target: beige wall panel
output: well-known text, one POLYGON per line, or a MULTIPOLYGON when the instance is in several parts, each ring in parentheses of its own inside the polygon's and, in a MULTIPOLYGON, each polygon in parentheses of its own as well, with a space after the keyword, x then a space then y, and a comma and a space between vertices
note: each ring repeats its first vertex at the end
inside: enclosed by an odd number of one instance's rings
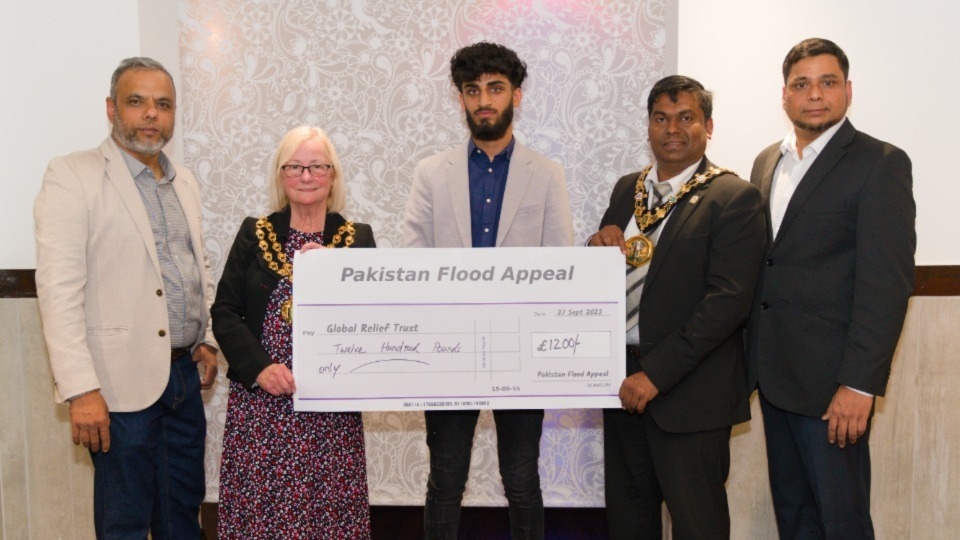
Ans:
POLYGON ((29 510, 27 498, 27 481, 25 461, 26 453, 24 437, 24 405, 21 374, 20 328, 17 299, 0 299, 0 371, 3 375, 0 379, 0 538, 11 539, 29 538, 29 510))
POLYGON ((915 460, 912 504, 913 508, 912 539, 955 538, 960 534, 960 429, 960 314, 960 297, 924 298, 922 322, 919 333, 920 368, 917 380, 918 403, 916 409, 918 428, 914 444, 915 460))
POLYGON ((95 533, 93 517, 93 466, 88 450, 81 446, 73 445, 71 440, 71 449, 69 453, 70 490, 71 494, 72 510, 74 529, 74 540, 95 540, 95 533))
POLYGON ((29 481, 30 526, 31 538, 38 539, 72 538, 74 534, 72 494, 69 488, 70 468, 70 448, 72 444, 66 407, 55 406, 53 402, 53 383, 42 335, 37 301, 33 299, 24 299, 19 302, 20 311, 23 384, 26 425, 25 437, 28 455, 27 470, 29 481))
POLYGON ((878 398, 875 414, 871 426, 870 442, 872 463, 872 481, 871 512, 877 533, 884 538, 909 538, 911 525, 911 505, 902 503, 911 499, 913 488, 914 441, 917 436, 916 411, 917 400, 918 346, 919 334, 925 298, 913 297, 910 302, 903 332, 892 364, 891 375, 884 398, 878 398))
MULTIPOLYGON (((960 525, 954 509, 960 507, 960 390, 960 336, 957 331, 960 314, 960 298, 919 297, 912 299, 894 362, 886 397, 879 399, 872 428, 873 480, 872 510, 879 538, 952 538, 960 525)), ((52 384, 35 299, 0 300, 0 369, 5 375, 0 380, 0 529, 3 539, 40 538, 93 539, 92 508, 92 465, 87 451, 71 443, 67 408, 52 403, 52 384)), ((753 420, 734 429, 731 444, 732 465, 728 486, 733 539, 773 538, 777 537, 768 487, 762 421, 756 396, 751 401, 753 420)))
MULTIPOLYGON (((879 399, 871 439, 873 458, 873 512, 878 538, 950 538, 960 527, 960 521, 952 510, 960 506, 960 377, 960 336, 956 330, 960 315, 960 298, 913 298, 894 362, 886 398, 879 399)), ((35 299, 0 300, 0 368, 5 375, 0 380, 0 485, 3 494, 0 519, 3 538, 93 538, 92 511, 92 467, 88 453, 70 442, 68 409, 53 404, 51 379, 35 299)), ((751 422, 735 427, 731 443, 732 466, 728 483, 733 539, 776 538, 768 485, 761 413, 754 395, 751 422)))
POLYGON ((727 484, 727 488, 731 520, 731 537, 737 539, 776 538, 776 531, 768 479, 763 424, 758 397, 755 392, 751 399, 751 421, 737 426, 733 430, 731 441, 731 470, 727 484))

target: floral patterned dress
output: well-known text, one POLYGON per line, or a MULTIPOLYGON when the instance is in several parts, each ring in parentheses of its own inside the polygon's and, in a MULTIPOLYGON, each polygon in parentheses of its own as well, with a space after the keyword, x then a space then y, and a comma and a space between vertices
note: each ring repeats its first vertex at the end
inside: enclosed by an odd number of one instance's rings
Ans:
MULTIPOLYGON (((361 415, 357 413, 326 413, 294 412, 291 396, 273 396, 258 387, 250 391, 237 381, 231 381, 223 445, 220 482, 219 537, 223 539, 362 539, 370 537, 370 521, 361 415)), ((292 327, 281 318, 281 305, 292 293, 291 281, 283 277, 271 295, 263 325, 263 347, 274 361, 292 367, 292 327)), ((322 243, 322 235, 303 233, 292 229, 283 250, 291 261, 295 250, 308 242, 322 243)))

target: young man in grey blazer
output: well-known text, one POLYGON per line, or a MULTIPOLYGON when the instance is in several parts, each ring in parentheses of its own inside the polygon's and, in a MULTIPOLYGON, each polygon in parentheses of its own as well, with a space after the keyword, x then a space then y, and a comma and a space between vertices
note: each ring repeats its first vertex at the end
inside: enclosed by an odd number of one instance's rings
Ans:
POLYGON ((794 128, 785 137, 758 154, 750 179, 763 193, 770 240, 765 255, 749 327, 748 355, 752 385, 758 385, 765 431, 771 488, 780 538, 874 538, 869 505, 871 471, 868 440, 875 395, 883 395, 914 283, 915 213, 910 160, 902 150, 856 130, 845 116, 852 97, 848 58, 831 40, 812 38, 793 46, 783 62, 783 107, 794 128))
MULTIPOLYGON (((527 148, 513 137, 513 114, 523 97, 521 86, 526 76, 526 66, 511 49, 495 44, 482 42, 458 50, 451 59, 451 76, 472 137, 467 142, 419 162, 404 215, 403 240, 405 247, 527 247, 572 245, 573 232, 564 173, 561 165, 527 148)), ((430 462, 424 520, 425 537, 430 538, 455 539, 458 533, 461 502, 468 474, 473 437, 479 411, 429 411, 425 413, 430 462)), ((517 538, 543 538, 543 504, 538 471, 539 444, 543 417, 543 410, 498 410, 493 413, 496 425, 499 466, 508 502, 512 537, 517 538)))
POLYGON ((198 510, 205 491, 203 458, 206 425, 200 389, 211 387, 217 374, 216 345, 208 322, 214 289, 203 247, 199 190, 192 173, 170 162, 161 150, 173 134, 176 98, 173 80, 160 63, 146 57, 124 59, 113 74, 106 110, 113 132, 99 147, 52 159, 34 205, 37 248, 36 284, 44 334, 59 401, 69 402, 73 441, 89 448, 94 466, 94 519, 97 538, 139 538, 172 539, 199 538, 198 510))

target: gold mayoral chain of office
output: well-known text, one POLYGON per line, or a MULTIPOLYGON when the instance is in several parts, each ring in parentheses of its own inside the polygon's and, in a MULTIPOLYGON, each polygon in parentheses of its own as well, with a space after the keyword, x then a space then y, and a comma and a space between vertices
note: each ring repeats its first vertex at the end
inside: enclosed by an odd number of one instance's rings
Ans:
POLYGON ((712 167, 694 176, 680 187, 676 193, 668 196, 665 202, 652 210, 648 209, 647 201, 648 197, 645 182, 647 176, 652 168, 652 165, 643 169, 636 180, 635 195, 635 217, 640 233, 626 240, 627 251, 626 256, 627 263, 635 267, 640 267, 649 263, 652 258, 654 250, 654 242, 645 234, 664 220, 676 204, 696 188, 707 184, 715 178, 723 174, 736 174, 732 171, 724 168, 712 167))
MULTIPOLYGON (((266 217, 260 217, 256 223, 256 234, 263 257, 269 268, 280 276, 288 278, 292 285, 293 279, 292 265, 283 250, 282 246, 278 241, 273 226, 266 217)), ((345 248, 351 247, 355 240, 355 229, 353 221, 346 221, 338 230, 326 247, 335 247, 342 243, 345 248)), ((292 324, 292 292, 290 297, 281 304, 281 315, 286 324, 292 324)))

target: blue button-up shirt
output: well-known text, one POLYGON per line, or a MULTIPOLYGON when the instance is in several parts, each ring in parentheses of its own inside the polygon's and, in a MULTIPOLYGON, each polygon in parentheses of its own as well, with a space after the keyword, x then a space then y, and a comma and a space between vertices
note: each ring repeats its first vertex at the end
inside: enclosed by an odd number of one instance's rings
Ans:
POLYGON ((471 213, 472 247, 495 247, 498 229, 510 161, 516 140, 512 139, 508 146, 491 160, 483 150, 479 149, 471 138, 468 144, 468 167, 471 213))

